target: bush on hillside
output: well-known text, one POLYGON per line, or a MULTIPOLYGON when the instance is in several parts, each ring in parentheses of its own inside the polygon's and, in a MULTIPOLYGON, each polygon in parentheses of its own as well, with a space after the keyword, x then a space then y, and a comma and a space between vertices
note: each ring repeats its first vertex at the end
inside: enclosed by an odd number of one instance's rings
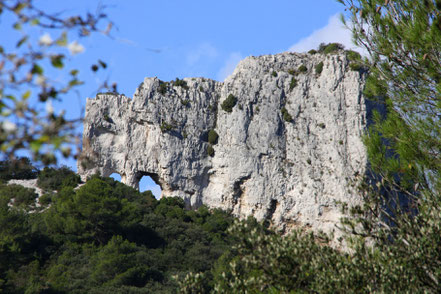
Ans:
POLYGON ((219 137, 216 131, 212 129, 212 130, 209 131, 208 136, 208 142, 213 145, 217 144, 218 140, 218 136, 219 137))
POLYGON ((325 63, 322 62, 318 63, 315 67, 315 71, 317 75, 320 75, 322 73, 324 64, 325 63))
POLYGON ((35 189, 28 188, 18 185, 12 184, 14 185, 4 185, 0 186, 0 194, 1 202, 11 204, 15 207, 19 207, 26 210, 29 210, 35 207, 35 201, 38 195, 35 193, 35 189))
POLYGON ((344 45, 343 45, 339 43, 330 43, 328 44, 322 43, 319 45, 318 52, 325 54, 328 54, 338 52, 336 51, 344 50, 344 45))
POLYGON ((225 99, 221 105, 221 108, 225 111, 231 113, 233 109, 237 102, 237 98, 234 95, 230 94, 229 95, 226 99, 225 99))
POLYGON ((46 191, 60 191, 64 187, 70 187, 75 188, 81 181, 80 175, 78 175, 69 168, 65 166, 60 168, 56 168, 46 167, 39 173, 37 183, 38 187, 46 191))
POLYGON ((291 122, 293 119, 291 115, 289 114, 288 110, 284 107, 282 107, 281 111, 283 119, 287 122, 291 122))
POLYGON ((6 182, 12 179, 34 179, 38 176, 38 171, 32 164, 29 158, 24 157, 16 159, 0 161, 0 182, 6 182))

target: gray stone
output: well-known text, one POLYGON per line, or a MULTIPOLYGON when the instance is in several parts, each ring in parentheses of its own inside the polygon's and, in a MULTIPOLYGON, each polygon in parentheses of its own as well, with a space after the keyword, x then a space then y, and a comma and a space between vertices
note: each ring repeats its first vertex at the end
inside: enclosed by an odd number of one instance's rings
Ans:
POLYGON ((356 187, 360 179, 357 175, 365 175, 367 167, 367 154, 361 138, 367 125, 371 105, 362 94, 365 73, 349 70, 349 62, 344 52, 332 55, 286 53, 256 57, 249 57, 240 62, 233 74, 223 82, 200 78, 184 78, 186 86, 163 82, 156 78, 145 78, 131 99, 122 95, 100 94, 94 99, 87 99, 83 139, 83 151, 78 162, 78 170, 84 179, 97 172, 106 177, 115 172, 120 174, 124 183, 136 187, 141 177, 146 174, 162 187, 162 197, 177 196, 183 198, 189 206, 196 207, 202 204, 229 210, 241 217, 252 215, 259 219, 268 219, 278 228, 288 230, 299 225, 329 232, 334 231, 341 215, 338 200, 352 204, 360 203, 361 197, 356 187), (212 156, 207 155, 207 134, 213 128, 219 136, 212 156), (220 107, 230 94, 237 98, 237 103, 229 113, 220 107), (318 75, 313 68, 323 60, 323 71, 318 75), (304 73, 292 74, 302 64, 309 69, 304 73))

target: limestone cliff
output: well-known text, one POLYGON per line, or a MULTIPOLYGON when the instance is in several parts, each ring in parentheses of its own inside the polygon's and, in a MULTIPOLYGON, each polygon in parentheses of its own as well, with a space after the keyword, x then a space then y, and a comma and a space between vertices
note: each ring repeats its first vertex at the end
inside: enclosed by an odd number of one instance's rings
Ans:
POLYGON ((365 73, 351 70, 345 52, 330 55, 286 53, 247 58, 239 63, 233 74, 222 83, 202 78, 188 78, 171 82, 163 82, 156 78, 145 78, 131 98, 113 94, 99 94, 96 98, 87 100, 83 140, 83 152, 78 164, 79 173, 85 178, 98 171, 105 177, 117 171, 122 177, 122 181, 136 188, 142 175, 150 175, 162 188, 162 197, 180 196, 193 208, 201 204, 228 209, 241 216, 253 215, 259 219, 269 219, 280 228, 303 225, 331 232, 341 215, 336 201, 345 201, 351 204, 361 201, 356 189, 358 175, 365 174, 367 166, 366 150, 361 140, 372 106, 362 95, 365 73))

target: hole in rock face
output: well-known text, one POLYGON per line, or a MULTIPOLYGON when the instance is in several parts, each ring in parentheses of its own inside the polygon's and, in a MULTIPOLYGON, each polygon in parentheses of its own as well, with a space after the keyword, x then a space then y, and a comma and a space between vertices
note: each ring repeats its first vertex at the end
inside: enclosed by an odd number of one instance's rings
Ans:
POLYGON ((117 181, 121 182, 121 175, 117 173, 113 173, 108 177, 110 177, 117 181))
POLYGON ((149 190, 152 192, 156 199, 159 199, 162 191, 160 186, 153 180, 151 176, 145 174, 140 177, 139 185, 139 189, 141 193, 142 192, 149 190))
MULTIPOLYGON (((152 174, 144 172, 138 172, 137 176, 139 191, 142 192, 149 190, 152 192, 156 199, 159 199, 162 192, 162 191, 161 187, 157 183, 158 176, 156 174, 152 174)), ((117 173, 113 173, 108 177, 110 177, 117 181, 121 182, 121 175, 117 173)))

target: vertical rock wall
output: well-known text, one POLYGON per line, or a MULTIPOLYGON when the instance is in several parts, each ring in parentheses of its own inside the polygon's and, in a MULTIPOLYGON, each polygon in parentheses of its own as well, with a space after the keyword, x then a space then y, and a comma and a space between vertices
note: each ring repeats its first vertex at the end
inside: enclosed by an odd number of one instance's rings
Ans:
POLYGON ((341 215, 336 201, 344 201, 354 204, 360 201, 356 186, 359 176, 365 174, 367 165, 366 151, 361 139, 373 105, 363 97, 364 73, 349 69, 349 61, 343 51, 335 55, 285 53, 258 57, 249 57, 240 62, 233 74, 223 82, 199 78, 186 78, 182 81, 165 83, 155 78, 146 78, 131 98, 112 94, 100 94, 96 98, 87 100, 83 140, 83 152, 78 164, 79 173, 85 178, 98 171, 105 177, 115 172, 120 174, 124 183, 136 187, 142 175, 150 175, 161 187, 163 197, 178 196, 194 207, 202 204, 231 210, 239 216, 253 215, 259 219, 268 219, 281 228, 303 225, 332 232, 341 215), (222 104, 231 94, 238 100, 230 113, 222 109, 222 104), (213 129, 219 136, 215 145, 208 142, 208 132, 213 129), (314 68, 323 61, 323 69, 320 74, 314 68), (301 65, 306 66, 306 71, 298 71, 301 65))

